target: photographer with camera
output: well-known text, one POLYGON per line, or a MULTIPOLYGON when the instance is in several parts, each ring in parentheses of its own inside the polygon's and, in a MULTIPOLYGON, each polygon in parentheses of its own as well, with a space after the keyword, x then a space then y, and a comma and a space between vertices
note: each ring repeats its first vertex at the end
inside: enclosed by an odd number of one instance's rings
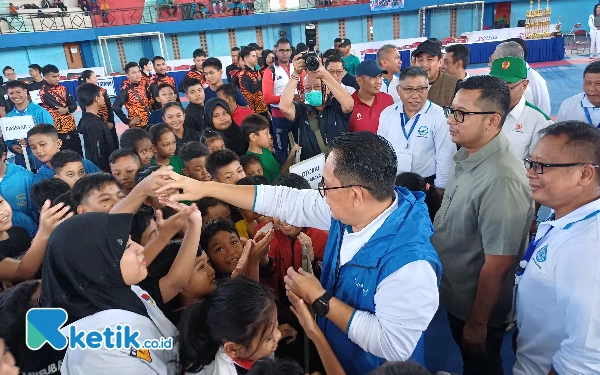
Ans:
POLYGON ((337 136, 341 133, 349 131, 349 119, 354 106, 354 101, 350 95, 323 66, 314 52, 309 52, 296 55, 293 60, 294 71, 281 96, 280 109, 288 120, 292 121, 299 134, 298 143, 302 148, 301 157, 302 161, 326 151, 326 146, 337 136), (294 102, 294 94, 300 82, 302 72, 306 69, 304 84, 306 103, 294 102))

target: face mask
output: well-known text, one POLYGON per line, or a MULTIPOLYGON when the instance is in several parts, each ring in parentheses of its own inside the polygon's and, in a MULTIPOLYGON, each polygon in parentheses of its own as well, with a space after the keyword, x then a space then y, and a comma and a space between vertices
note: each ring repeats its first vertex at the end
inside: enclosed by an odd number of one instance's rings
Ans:
POLYGON ((317 106, 321 106, 323 102, 323 98, 321 90, 317 91, 315 91, 317 90, 306 93, 305 98, 309 105, 317 107, 317 106))

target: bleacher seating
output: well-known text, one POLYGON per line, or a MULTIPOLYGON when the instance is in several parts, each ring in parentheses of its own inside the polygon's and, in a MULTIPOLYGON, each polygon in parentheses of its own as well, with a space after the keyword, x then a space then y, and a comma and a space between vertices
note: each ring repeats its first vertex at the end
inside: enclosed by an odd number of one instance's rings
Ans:
POLYGON ((3 15, 4 21, 0 21, 0 33, 7 33, 29 32, 40 31, 48 31, 67 30, 93 27, 91 18, 79 8, 69 8, 64 12, 57 8, 53 8, 41 9, 44 14, 43 18, 38 17, 38 9, 19 9, 19 16, 3 15))

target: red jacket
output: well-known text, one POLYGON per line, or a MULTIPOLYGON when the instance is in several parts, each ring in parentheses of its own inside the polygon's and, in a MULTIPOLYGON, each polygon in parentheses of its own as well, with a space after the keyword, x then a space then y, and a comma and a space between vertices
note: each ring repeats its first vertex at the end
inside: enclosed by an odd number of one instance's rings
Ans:
POLYGON ((254 113, 250 108, 244 107, 238 105, 236 109, 231 115, 235 124, 236 124, 241 127, 242 121, 249 115, 254 113))

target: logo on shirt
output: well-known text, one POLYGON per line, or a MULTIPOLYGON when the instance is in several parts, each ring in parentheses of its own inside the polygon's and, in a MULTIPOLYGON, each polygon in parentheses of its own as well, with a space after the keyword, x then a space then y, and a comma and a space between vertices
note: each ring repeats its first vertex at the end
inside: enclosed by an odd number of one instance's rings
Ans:
POLYGON ((279 76, 276 77, 276 80, 279 80, 283 78, 280 74, 279 76))
POLYGON ((145 293, 140 296, 146 301, 149 302, 152 306, 156 306, 154 300, 147 294, 145 293))
POLYGON ((148 349, 139 349, 131 348, 130 352, 130 356, 142 359, 149 363, 153 362, 151 357, 150 352, 148 349))
POLYGON ((547 250, 548 246, 546 245, 540 249, 537 253, 535 257, 536 262, 538 263, 542 263, 546 261, 547 257, 547 250))
POLYGON ((356 118, 357 120, 361 120, 362 119, 362 115, 359 113, 357 113, 356 118))
POLYGON ((424 126, 419 127, 418 131, 418 135, 422 137, 426 136, 429 132, 429 130, 427 126, 423 125, 424 126))
POLYGON ((514 132, 518 132, 521 133, 523 132, 522 128, 523 130, 523 125, 519 123, 518 122, 515 126, 514 132))

